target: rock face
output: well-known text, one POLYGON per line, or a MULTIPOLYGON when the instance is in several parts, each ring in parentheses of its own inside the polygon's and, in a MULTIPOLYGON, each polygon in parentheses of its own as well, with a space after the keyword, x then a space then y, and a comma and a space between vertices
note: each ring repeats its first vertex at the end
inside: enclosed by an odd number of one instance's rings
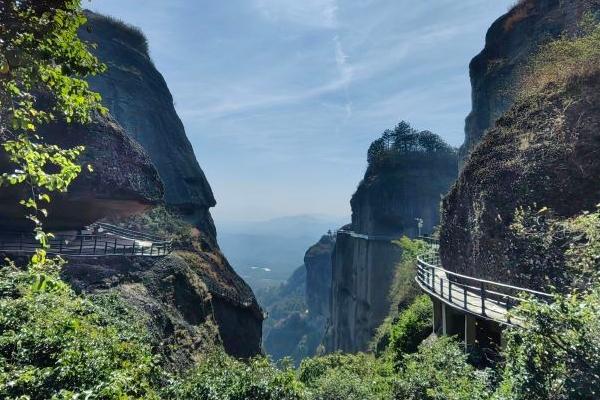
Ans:
POLYGON ((173 99, 164 79, 151 61, 144 35, 136 29, 107 17, 88 12, 88 23, 81 33, 82 38, 99 46, 95 51, 100 60, 107 64, 108 69, 106 73, 91 79, 91 87, 102 95, 104 105, 108 107, 112 115, 125 129, 128 134, 143 146, 159 173, 165 187, 165 200, 168 205, 174 207, 186 216, 187 220, 210 233, 215 239, 216 233, 209 211, 216 203, 210 186, 195 157, 194 152, 185 132, 183 125, 174 108, 173 99))
POLYGON ((464 274, 539 290, 545 284, 556 282, 551 275, 549 279, 551 265, 530 266, 513 244, 510 226, 515 219, 515 211, 521 207, 532 207, 537 210, 547 207, 564 219, 591 210, 600 202, 600 187, 597 180, 600 175, 600 74, 596 74, 570 83, 565 89, 547 88, 543 93, 520 101, 498 121, 472 153, 452 191, 444 200, 441 236, 441 257, 445 268, 464 274))
POLYGON ((276 360, 286 357, 291 357, 297 364, 304 358, 316 355, 318 346, 322 343, 329 311, 331 288, 332 254, 335 243, 335 236, 327 234, 307 250, 304 260, 305 264, 296 270, 284 284, 265 295, 263 299, 265 305, 269 311, 269 318, 267 322, 264 337, 264 347, 268 354, 276 360))
MULTIPOLYGON (((53 194, 53 201, 48 208, 50 217, 45 225, 50 229, 59 230, 79 229, 102 218, 124 216, 140 212, 163 201, 163 185, 152 163, 140 145, 127 136, 123 128, 110 117, 96 115, 89 125, 68 125, 64 123, 57 123, 43 127, 40 132, 46 142, 68 148, 84 145, 86 149, 79 161, 82 165, 89 164, 94 167, 94 172, 90 173, 84 168, 82 174, 74 181, 67 194, 53 194)), ((13 230, 17 228, 30 229, 30 224, 24 218, 24 211, 15 199, 24 198, 25 194, 13 189, 3 188, 0 192, 0 229, 13 230)), ((3 171, 13 168, 6 159, 0 162, 0 167, 3 171)))
POLYGON ((587 11, 600 9, 600 4, 595 0, 522 0, 506 14, 493 23, 486 36, 485 49, 470 62, 470 72, 472 88, 472 110, 466 120, 465 142, 461 150, 461 156, 463 160, 482 138, 488 128, 493 127, 496 120, 515 103, 515 89, 519 84, 522 69, 539 45, 559 36, 564 32, 574 32, 583 13, 587 11))
MULTIPOLYGON (((434 226, 438 224, 440 200, 455 179, 457 172, 457 154, 446 145, 443 152, 408 151, 393 163, 385 163, 380 166, 371 164, 351 201, 352 213, 352 223, 338 232, 333 259, 331 314, 326 337, 326 351, 358 352, 366 350, 376 330, 388 314, 390 307, 389 291, 394 278, 396 267, 401 258, 401 248, 391 241, 404 235, 415 238, 418 229, 415 218, 423 218, 422 233, 431 233, 434 226)), ((439 137, 427 132, 427 138, 435 137, 439 141, 439 137)))
POLYGON ((315 316, 329 317, 330 307, 331 286, 332 272, 332 257, 335 244, 335 236, 327 234, 323 236, 316 244, 309 248, 304 257, 304 265, 306 269, 306 302, 308 309, 310 315, 315 316))

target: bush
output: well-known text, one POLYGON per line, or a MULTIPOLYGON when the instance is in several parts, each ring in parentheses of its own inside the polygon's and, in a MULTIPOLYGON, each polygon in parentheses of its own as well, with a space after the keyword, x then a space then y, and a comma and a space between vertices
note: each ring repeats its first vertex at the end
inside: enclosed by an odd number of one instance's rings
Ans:
POLYGON ((489 380, 489 373, 485 371, 478 371, 467 362, 467 356, 459 344, 450 338, 445 337, 420 346, 418 352, 405 357, 404 363, 394 389, 394 398, 400 400, 487 400, 492 396, 489 380))
POLYGON ((426 243, 420 240, 412 240, 405 236, 394 243, 398 245, 402 248, 402 258, 400 262, 396 267, 394 280, 391 286, 389 295, 391 306, 389 314, 378 329, 369 347, 379 355, 388 347, 393 324, 397 322, 400 313, 412 304, 415 298, 422 292, 415 281, 416 271, 416 261, 417 255, 422 253, 425 249, 426 243))
POLYGON ((160 377, 142 320, 111 297, 102 298, 103 306, 97 306, 88 299, 75 295, 69 287, 55 276, 43 276, 17 270, 13 265, 0 269, 0 399, 64 399, 83 398, 92 399, 159 398, 153 387, 160 377), (112 313, 118 308, 119 314, 112 313))
POLYGON ((383 359, 376 358, 372 355, 361 353, 353 355, 336 353, 325 356, 307 359, 302 362, 299 371, 299 379, 307 388, 309 392, 309 398, 317 400, 347 400, 390 399, 393 380, 393 367, 383 359))
POLYGON ((244 400, 248 399, 273 400, 300 400, 306 398, 302 386, 296 379, 294 371, 287 366, 280 370, 276 369, 267 358, 259 358, 252 360, 247 363, 235 360, 224 353, 219 351, 210 355, 199 363, 194 369, 168 389, 168 398, 182 400, 244 400))
POLYGON ((566 85, 570 80, 586 76, 599 70, 600 62, 600 25, 593 14, 586 13, 581 21, 579 34, 574 37, 564 36, 542 46, 538 52, 532 59, 525 69, 521 85, 522 95, 529 95, 538 92, 550 84, 560 86, 566 85))
POLYGON ((562 296, 557 296, 551 304, 547 304, 534 301, 523 304, 517 311, 519 317, 527 319, 528 323, 524 328, 514 329, 507 332, 506 365, 503 372, 503 379, 498 392, 500 399, 521 399, 526 400, 549 399, 597 399, 600 393, 600 289, 596 288, 589 293, 581 295, 573 294, 562 296))
POLYGON ((397 321, 392 327, 389 348, 396 365, 401 364, 406 354, 414 353, 422 341, 430 335, 432 331, 433 307, 432 303, 427 295, 422 295, 417 297, 410 307, 401 313, 397 321))

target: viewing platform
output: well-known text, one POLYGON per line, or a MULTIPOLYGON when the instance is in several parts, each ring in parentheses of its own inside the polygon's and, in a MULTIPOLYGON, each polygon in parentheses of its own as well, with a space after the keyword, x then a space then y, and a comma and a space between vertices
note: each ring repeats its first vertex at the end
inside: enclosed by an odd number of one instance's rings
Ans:
MULTIPOLYGON (((66 233, 68 232, 56 233, 55 237, 49 240, 48 254, 71 257, 133 256, 156 257, 169 255, 172 250, 172 241, 154 235, 122 228, 117 226, 103 223, 96 223, 79 232, 66 233)), ((0 252, 19 255, 33 253, 41 246, 31 233, 16 232, 2 232, 0 236, 0 252)))

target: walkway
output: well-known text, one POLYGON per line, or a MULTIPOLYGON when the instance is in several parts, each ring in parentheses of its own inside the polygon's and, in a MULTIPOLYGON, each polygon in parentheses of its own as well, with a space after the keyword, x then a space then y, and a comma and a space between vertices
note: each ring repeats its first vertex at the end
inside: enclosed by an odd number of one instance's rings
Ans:
MULTIPOLYGON (((46 251, 50 254, 72 257, 124 256, 122 255, 153 257, 164 256, 172 252, 172 242, 151 234, 134 231, 103 223, 98 223, 89 227, 87 231, 80 233, 57 233, 54 238, 49 241, 50 248, 46 251)), ((39 244, 31 234, 19 233, 0 233, 0 251, 12 254, 32 254, 39 248, 39 244)))
POLYGON ((398 240, 400 239, 400 236, 373 235, 357 233, 353 231, 349 230, 338 230, 337 233, 347 235, 351 237, 371 241, 386 241, 386 242, 398 240))
POLYGON ((422 290, 446 304, 463 312, 469 313, 481 318, 489 319, 504 325, 521 325, 522 321, 510 316, 509 311, 521 302, 520 294, 528 294, 540 299, 551 299, 551 295, 545 293, 496 282, 488 281, 455 273, 442 268, 439 257, 439 242, 429 238, 421 238, 428 243, 428 251, 417 258, 418 264, 416 280, 422 290))

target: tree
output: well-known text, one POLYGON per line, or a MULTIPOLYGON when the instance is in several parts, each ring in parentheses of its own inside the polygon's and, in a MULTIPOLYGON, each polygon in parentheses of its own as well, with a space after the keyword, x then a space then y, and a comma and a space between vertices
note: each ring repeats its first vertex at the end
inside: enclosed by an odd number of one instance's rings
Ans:
POLYGON ((43 125, 60 118, 68 122, 88 123, 94 111, 106 112, 100 103, 100 96, 90 90, 85 78, 103 71, 105 67, 89 50, 89 45, 80 40, 77 34, 78 30, 86 21, 81 8, 80 0, 5 0, 0 3, 0 139, 10 167, 0 175, 0 185, 26 185, 28 195, 19 202, 29 210, 28 218, 33 222, 35 233, 42 247, 32 259, 34 266, 43 265, 46 260, 45 249, 50 235, 42 231, 42 219, 48 215, 41 203, 50 201, 50 192, 65 191, 81 171, 81 167, 75 163, 83 148, 62 149, 54 145, 45 143, 39 130, 43 125))

